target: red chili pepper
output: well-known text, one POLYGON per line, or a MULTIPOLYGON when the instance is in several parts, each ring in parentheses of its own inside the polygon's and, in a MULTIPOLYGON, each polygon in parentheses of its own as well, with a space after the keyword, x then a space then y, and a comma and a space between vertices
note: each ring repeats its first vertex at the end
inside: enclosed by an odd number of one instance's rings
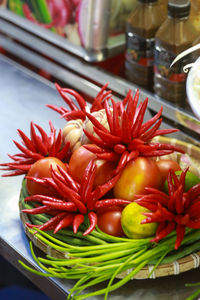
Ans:
POLYGON ((55 140, 56 130, 53 125, 51 121, 49 121, 50 130, 49 141, 49 148, 52 146, 55 140))
POLYGON ((143 156, 146 152, 148 155, 148 153, 153 151, 156 150, 157 150, 157 145, 153 145, 149 144, 150 145, 146 144, 141 145, 143 144, 139 145, 138 144, 137 149, 143 156))
POLYGON ((163 221, 159 223, 156 231, 156 234, 158 234, 167 226, 167 222, 165 221, 163 221))
POLYGON ((117 136, 111 134, 98 129, 99 128, 94 127, 94 131, 100 138, 106 142, 108 148, 109 146, 111 147, 117 143, 120 143, 121 141, 121 137, 117 136))
POLYGON ((122 117, 122 141, 125 143, 129 143, 131 140, 131 124, 128 116, 126 112, 127 111, 124 111, 122 117))
POLYGON ((132 137, 137 137, 138 134, 142 125, 142 124, 144 117, 145 112, 148 104, 148 98, 146 98, 139 108, 138 111, 138 113, 133 126, 132 129, 132 137))
MULTIPOLYGON (((40 225, 37 225, 31 224, 27 222, 25 223, 27 227, 31 228, 35 228, 33 227, 38 228, 39 228, 40 225)), ((50 231, 52 229, 51 227, 50 231)), ((37 233, 36 231, 35 233, 37 233)))
POLYGON ((64 107, 58 107, 54 105, 48 104, 46 104, 47 107, 57 112, 62 115, 63 114, 66 112, 68 112, 68 110, 64 107))
POLYGON ((78 214, 74 216, 73 223, 73 232, 76 233, 77 233, 79 227, 84 221, 84 215, 80 214, 78 214))
POLYGON ((174 214, 169 211, 158 202, 158 208, 163 217, 164 220, 170 221, 174 220, 174 214))
POLYGON ((46 205, 42 205, 44 206, 40 206, 32 209, 22 209, 23 214, 24 213, 31 214, 38 214, 47 213, 52 210, 52 208, 46 205))
POLYGON ((114 149, 115 153, 120 154, 122 154, 125 150, 126 152, 126 146, 122 144, 118 144, 114 146, 114 149))
POLYGON ((61 176, 59 173, 52 168, 52 177, 57 186, 57 190, 61 193, 64 198, 66 199, 66 198, 71 201, 74 202, 75 199, 80 200, 80 196, 77 192, 73 190, 69 187, 64 184, 63 177, 62 178, 62 179, 60 178, 61 176))
POLYGON ((54 230, 54 234, 55 234, 60 230, 64 228, 66 228, 70 226, 73 222, 74 216, 73 214, 69 214, 65 216, 64 215, 63 220, 62 218, 56 226, 54 230))
POLYGON ((200 214, 200 201, 197 202, 191 205, 187 211, 189 215, 193 218, 195 218, 199 216, 200 214))
POLYGON ((178 129, 159 129, 161 130, 157 130, 153 136, 152 138, 156 136, 163 135, 165 135, 177 132, 180 130, 178 129))
MULTIPOLYGON (((124 107, 128 104, 129 105, 135 100, 131 98, 133 98, 133 94, 131 89, 130 88, 127 94, 123 100, 122 103, 124 107)), ((128 113, 129 109, 127 106, 127 111, 128 113)), ((139 91, 137 88, 136 95, 137 93, 138 91, 139 93, 139 91)))
POLYGON ((122 155, 118 163, 118 165, 114 172, 114 174, 117 174, 121 172, 124 168, 126 164, 128 159, 129 153, 128 151, 125 151, 122 155))
POLYGON ((91 193, 93 188, 93 184, 95 179, 97 167, 94 161, 91 161, 89 164, 89 168, 87 169, 86 167, 86 170, 89 170, 89 173, 85 172, 84 177, 87 177, 86 182, 84 181, 86 180, 82 180, 81 184, 82 186, 82 201, 85 203, 87 203, 87 206, 90 210, 91 208, 92 197, 91 193), (91 162, 91 166, 90 168, 90 164, 91 162), (87 184, 84 184, 85 182, 87 184), (85 175, 87 174, 88 176, 85 175))
POLYGON ((64 158, 65 160, 68 156, 68 152, 70 147, 70 142, 66 142, 64 146, 56 155, 57 158, 63 161, 64 158))
POLYGON ((148 201, 142 200, 142 198, 138 200, 135 200, 133 201, 140 205, 150 210, 151 211, 156 211, 157 207, 157 204, 150 202, 148 198, 148 201))
POLYGON ((100 147, 104 147, 103 148, 107 146, 108 145, 104 142, 99 138, 98 138, 91 133, 86 130, 83 128, 83 131, 90 141, 100 147))
POLYGON ((99 130, 109 134, 111 133, 92 115, 86 112, 87 113, 85 113, 88 118, 97 129, 99 129, 99 130))
POLYGON ((75 105, 73 101, 68 95, 64 93, 61 87, 56 83, 55 82, 55 86, 61 96, 66 103, 70 108, 70 109, 74 111, 78 111, 79 110, 77 106, 75 105))
POLYGON ((128 156, 127 161, 128 162, 135 159, 139 156, 139 151, 135 150, 133 151, 131 151, 128 156))
POLYGON ((34 123, 34 125, 38 130, 40 133, 42 137, 42 141, 45 146, 48 147, 49 141, 48 135, 47 134, 43 129, 42 127, 37 124, 34 123))
POLYGON ((151 157, 160 156, 168 155, 174 152, 173 150, 154 150, 156 151, 152 151, 147 153, 143 153, 143 156, 147 157, 151 157))
POLYGON ((194 229, 200 229, 200 219, 198 218, 199 219, 191 220, 187 223, 187 227, 194 229))
POLYGON ((43 156, 45 156, 47 154, 48 150, 43 143, 40 137, 38 136, 37 135, 34 128, 34 124, 35 123, 31 122, 31 129, 30 127, 31 133, 31 137, 34 144, 39 151, 42 155, 43 156))
POLYGON ((52 209, 62 210, 70 212, 77 211, 77 209, 76 205, 72 202, 61 202, 51 201, 43 200, 42 203, 47 206, 51 208, 52 209))
POLYGON ((133 124, 131 127, 131 131, 132 131, 134 124, 135 123, 133 123, 137 107, 139 99, 139 89, 137 89, 134 97, 132 101, 132 92, 130 95, 130 101, 128 101, 127 110, 127 111, 129 118, 131 124, 133 124))
POLYGON ((37 226, 33 225, 33 227, 37 227, 41 230, 45 231, 54 229, 60 220, 61 220, 67 215, 69 215, 65 212, 61 212, 63 213, 58 214, 50 219, 48 221, 41 225, 37 226))
POLYGON ((144 140, 146 141, 151 140, 154 134, 160 126, 162 122, 162 119, 160 119, 152 128, 142 134, 140 134, 140 137, 144 140))
POLYGON ((96 154, 96 155, 98 159, 103 160, 116 161, 119 157, 119 155, 113 152, 106 152, 108 153, 96 154))
POLYGON ((36 150, 36 149, 33 144, 31 140, 24 134, 22 130, 19 129, 17 130, 24 143, 24 144, 30 151, 35 152, 36 150))
POLYGON ((96 225, 97 225, 97 216, 95 212, 92 211, 88 213, 88 216, 90 225, 88 229, 83 233, 83 236, 85 236, 89 234, 94 230, 96 225))
POLYGON ((62 203, 64 202, 63 200, 48 196, 42 195, 32 195, 27 197, 23 200, 26 202, 32 201, 36 202, 40 202, 42 203, 43 201, 54 202, 58 202, 62 203))
POLYGON ((140 135, 140 136, 150 128, 154 125, 152 124, 156 124, 155 123, 161 116, 163 111, 163 107, 161 106, 160 110, 156 115, 146 122, 141 126, 140 135))
POLYGON ((129 151, 134 150, 138 147, 138 145, 144 144, 144 141, 138 138, 135 138, 129 143, 128 148, 129 151))
MULTIPOLYGON (((112 126, 113 130, 112 134, 115 136, 120 137, 122 136, 122 130, 120 126, 119 120, 119 116, 117 107, 116 102, 112 99, 111 98, 113 110, 113 124, 112 126)), ((120 143, 121 140, 117 142, 118 143, 120 143)))
POLYGON ((165 197, 167 202, 169 197, 166 193, 165 193, 157 189, 150 187, 145 187, 145 191, 150 192, 148 193, 152 193, 162 196, 164 199, 165 197))
POLYGON ((176 209, 176 211, 178 214, 182 214, 184 210, 184 208, 182 200, 182 196, 184 189, 184 187, 181 183, 180 185, 174 194, 176 199, 175 205, 176 209))
POLYGON ((102 208, 111 207, 117 205, 126 205, 131 203, 131 201, 122 199, 112 198, 114 199, 110 199, 98 200, 95 204, 95 208, 98 209, 104 207, 102 208))
POLYGON ((38 153, 35 153, 31 151, 30 150, 25 148, 22 146, 17 142, 13 140, 13 141, 19 150, 23 152, 26 156, 33 158, 34 160, 38 160, 42 158, 44 157, 40 154, 38 153))
POLYGON ((101 154, 106 152, 108 151, 104 149, 97 146, 93 144, 86 144, 82 146, 84 147, 84 148, 93 153, 97 154, 101 154))
MULTIPOLYGON (((48 187, 49 189, 49 186, 47 182, 46 183, 47 179, 45 178, 46 179, 42 179, 30 176, 25 176, 25 178, 41 185, 45 187, 48 187)), ((56 189, 56 186, 52 187, 54 188, 55 187, 56 189)))
MULTIPOLYGON (((16 170, 11 172, 10 172, 6 174, 0 175, 3 177, 7 177, 14 176, 23 175, 24 173, 24 171, 20 170, 16 170)), ((8 169, 2 169, 5 170, 10 170, 8 169)), ((2 170, 1 168, 0 170, 2 170)))
POLYGON ((79 188, 80 188, 80 184, 79 184, 69 175, 67 171, 66 171, 58 165, 57 167, 59 171, 62 175, 67 183, 68 183, 70 188, 71 188, 75 191, 78 192, 79 188))
POLYGON ((169 197, 165 197, 165 195, 163 198, 163 195, 158 194, 154 193, 156 194, 140 195, 136 195, 137 198, 141 198, 138 200, 142 199, 140 200, 146 200, 148 202, 153 202, 157 204, 158 203, 162 204, 162 205, 166 206, 168 205, 168 201, 169 197))
POLYGON ((109 91, 107 91, 103 93, 99 96, 97 96, 93 102, 92 106, 90 110, 90 112, 98 111, 104 108, 105 101, 107 101, 112 97, 110 89, 109 91))
POLYGON ((94 162, 94 160, 91 160, 87 166, 85 170, 84 175, 81 182, 80 187, 79 194, 81 195, 81 199, 83 203, 86 203, 87 202, 87 198, 85 198, 85 189, 87 186, 88 181, 90 177, 90 175, 92 172, 96 172, 96 166, 94 162))
POLYGON ((172 232, 175 228, 175 222, 170 222, 164 229, 157 234, 156 232, 156 237, 151 240, 151 242, 158 242, 172 232))
POLYGON ((73 96, 74 96, 77 101, 79 105, 81 110, 84 112, 85 112, 86 102, 82 96, 75 91, 71 89, 65 89, 64 87, 63 92, 64 92, 69 94, 73 96))
POLYGON ((22 173, 27 172, 30 168, 32 166, 28 164, 27 166, 26 164, 24 165, 13 163, 7 163, 8 169, 9 170, 15 170, 16 168, 22 171, 24 172, 22 173))
POLYGON ((188 214, 182 215, 176 215, 174 219, 175 220, 177 224, 183 225, 187 225, 188 221, 189 222, 191 215, 187 213, 188 214))
MULTIPOLYGON (((105 94, 104 92, 108 86, 108 83, 106 83, 101 89, 99 93, 97 95, 93 102, 91 109, 91 113, 92 112, 102 109, 100 108, 103 108, 101 102, 102 102, 102 98, 104 98, 104 94, 105 94)), ((106 98, 111 92, 110 90, 106 92, 106 98)))
MULTIPOLYGON (((60 129, 56 139, 55 140, 54 145, 55 143, 55 153, 58 153, 61 148, 62 142, 62 130, 60 129)), ((50 153, 49 156, 51 156, 50 153)))
POLYGON ((56 177, 56 174, 57 172, 53 170, 52 173, 52 177, 57 185, 60 192, 63 196, 63 197, 67 198, 65 197, 69 198, 70 201, 74 203, 81 213, 85 214, 87 211, 87 210, 84 204, 80 200, 80 195, 78 194, 74 191, 68 187, 56 177))
POLYGON ((135 150, 133 151, 131 151, 128 156, 127 161, 128 162, 135 159, 139 156, 139 151, 135 150))
POLYGON ((121 174, 119 173, 114 177, 112 177, 109 181, 108 180, 105 184, 97 186, 95 190, 94 190, 92 194, 93 194, 93 199, 95 199, 95 201, 98 199, 102 198, 107 192, 113 188, 117 181, 118 181, 121 174))
POLYGON ((193 200, 194 199, 199 195, 200 191, 200 183, 190 188, 188 192, 189 196, 189 198, 193 200))
POLYGON ((107 100, 106 100, 104 105, 105 107, 106 114, 108 123, 109 124, 110 132, 113 132, 113 116, 111 111, 107 100))
POLYGON ((155 223, 159 223, 163 221, 163 217, 161 212, 158 208, 154 213, 150 212, 143 213, 143 215, 147 217, 148 218, 143 219, 141 222, 141 224, 145 224, 155 222, 155 223))
POLYGON ((64 113, 63 113, 61 117, 69 121, 69 120, 73 120, 80 119, 85 120, 85 114, 81 111, 68 111, 64 113))
POLYGON ((158 143, 157 146, 158 144, 158 150, 171 150, 176 151, 181 153, 185 153, 185 151, 180 147, 169 144, 162 144, 158 143))
POLYGON ((178 224, 176 227, 176 232, 177 236, 175 244, 175 249, 176 251, 179 247, 184 237, 185 233, 185 226, 178 224))
POLYGON ((123 102, 119 101, 118 103, 117 101, 117 104, 119 115, 123 115, 123 114, 125 110, 125 106, 124 108, 123 102))

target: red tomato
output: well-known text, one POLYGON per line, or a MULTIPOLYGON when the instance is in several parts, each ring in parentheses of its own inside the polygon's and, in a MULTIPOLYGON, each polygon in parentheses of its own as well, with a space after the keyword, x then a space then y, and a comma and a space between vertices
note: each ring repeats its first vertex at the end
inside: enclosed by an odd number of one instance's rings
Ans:
POLYGON ((160 171, 162 179, 163 184, 167 178, 168 171, 171 169, 175 171, 175 172, 182 169, 180 168, 179 164, 175 161, 170 159, 162 159, 164 160, 160 160, 156 162, 157 165, 160 171))
MULTIPOLYGON (((69 163, 69 172, 72 177, 77 181, 80 183, 83 177, 86 168, 90 161, 96 157, 97 156, 93 153, 89 151, 82 146, 81 146, 72 153, 69 163)), ((113 174, 113 170, 116 168, 116 164, 113 162, 102 160, 97 160, 96 162, 97 168, 96 175, 94 183, 94 187, 95 186, 103 184, 111 178, 113 174)))
POLYGON ((97 224, 100 229, 104 232, 111 235, 119 237, 122 236, 124 236, 124 233, 121 226, 121 217, 122 209, 119 207, 118 207, 115 206, 110 208, 105 211, 98 214, 98 219, 97 224))
POLYGON ((135 195, 140 194, 145 194, 145 187, 151 187, 160 189, 161 185, 161 175, 158 167, 154 161, 150 159, 143 157, 139 157, 134 160, 129 162, 124 169, 118 181, 114 187, 114 194, 116 198, 126 199, 131 201, 135 199, 135 195))
MULTIPOLYGON (((48 157, 41 159, 34 163, 29 170, 27 176, 29 176, 41 179, 45 177, 51 177, 51 165, 55 170, 57 169, 57 165, 61 166, 64 170, 68 170, 66 166, 63 162, 58 159, 54 157, 48 157)), ((48 188, 44 187, 40 184, 39 184, 27 179, 27 189, 29 194, 32 195, 38 194, 50 196, 56 196, 56 193, 48 188)))

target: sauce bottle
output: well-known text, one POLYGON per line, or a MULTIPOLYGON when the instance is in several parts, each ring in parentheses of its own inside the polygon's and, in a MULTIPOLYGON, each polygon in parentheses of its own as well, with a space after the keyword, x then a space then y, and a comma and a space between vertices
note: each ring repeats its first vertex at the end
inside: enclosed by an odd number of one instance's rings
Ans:
POLYGON ((189 54, 170 68, 172 62, 178 54, 190 47, 195 39, 198 35, 198 33, 193 26, 189 19, 190 7, 190 2, 187 0, 178 0, 180 1, 170 0, 168 4, 168 17, 160 27, 157 32, 155 38, 154 63, 154 90, 156 94, 184 108, 186 104, 186 89, 185 85, 186 81, 186 74, 183 70, 184 65, 191 63, 189 54))
POLYGON ((160 8, 160 3, 156 0, 138 0, 138 4, 132 12, 129 17, 126 24, 126 42, 125 65, 125 75, 130 81, 148 89, 153 90, 153 61, 154 37, 157 30, 166 17, 162 12, 160 8))
POLYGON ((160 7, 163 12, 164 10, 165 15, 167 15, 168 1, 169 0, 159 0, 160 7))

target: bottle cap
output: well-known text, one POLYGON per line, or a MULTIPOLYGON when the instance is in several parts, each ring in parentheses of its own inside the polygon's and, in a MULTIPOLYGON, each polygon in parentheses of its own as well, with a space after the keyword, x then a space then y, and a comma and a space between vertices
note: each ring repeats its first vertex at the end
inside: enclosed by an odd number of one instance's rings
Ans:
POLYGON ((188 0, 170 0, 168 3, 168 15, 174 18, 181 18, 189 16, 190 10, 190 1, 188 0))

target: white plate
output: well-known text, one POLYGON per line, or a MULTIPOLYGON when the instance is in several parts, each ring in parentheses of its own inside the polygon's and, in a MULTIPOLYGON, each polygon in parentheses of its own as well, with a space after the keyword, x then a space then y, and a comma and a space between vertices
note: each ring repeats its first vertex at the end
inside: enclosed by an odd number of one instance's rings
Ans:
POLYGON ((189 72, 186 82, 186 89, 188 101, 190 105, 193 112, 198 119, 200 119, 200 56, 193 65, 189 72))

